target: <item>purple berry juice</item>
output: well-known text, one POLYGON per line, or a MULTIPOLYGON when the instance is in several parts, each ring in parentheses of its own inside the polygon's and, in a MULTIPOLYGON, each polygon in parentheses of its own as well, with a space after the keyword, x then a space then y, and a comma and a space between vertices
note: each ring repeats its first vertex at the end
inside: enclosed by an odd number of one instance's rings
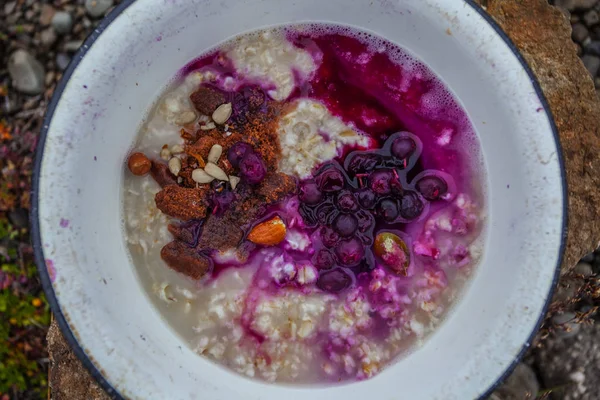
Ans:
POLYGON ((485 174, 476 136, 465 111, 438 77, 410 54, 386 40, 358 30, 330 25, 288 26, 238 37, 186 66, 158 102, 142 128, 135 152, 152 171, 126 173, 124 188, 125 230, 132 259, 154 303, 171 325, 197 353, 250 378, 294 384, 351 382, 370 378, 415 349, 440 326, 476 267, 483 249, 485 174))

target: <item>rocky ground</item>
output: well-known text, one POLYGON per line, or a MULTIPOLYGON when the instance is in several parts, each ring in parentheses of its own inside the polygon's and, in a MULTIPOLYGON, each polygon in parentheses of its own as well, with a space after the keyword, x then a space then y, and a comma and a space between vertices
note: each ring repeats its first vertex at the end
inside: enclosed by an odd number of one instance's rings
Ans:
MULTIPOLYGON (((48 320, 48 310, 33 272, 28 232, 29 195, 32 157, 46 107, 57 83, 82 41, 119 0, 3 0, 0 4, 0 262, 2 266, 0 273, 0 400, 41 398, 45 395, 48 358, 43 346, 48 320)), ((504 399, 550 398, 557 399, 599 399, 600 392, 600 326, 592 324, 598 317, 596 310, 600 290, 597 278, 600 274, 600 252, 585 257, 573 273, 563 276, 550 313, 551 317, 545 324, 533 347, 511 377, 491 398, 495 400, 504 399)), ((555 4, 562 9, 573 25, 573 39, 577 44, 579 52, 600 93, 600 0, 555 0, 555 4)), ((72 355, 62 343, 59 332, 52 332, 50 338, 54 356, 75 362, 72 355)), ((97 388, 93 385, 85 392, 79 392, 79 398, 96 398, 97 388)), ((57 385, 74 379, 59 373, 54 373, 57 385)), ((61 388, 54 387, 55 398, 69 398, 61 388)), ((85 383, 74 387, 89 387, 87 378, 80 376, 85 383)))

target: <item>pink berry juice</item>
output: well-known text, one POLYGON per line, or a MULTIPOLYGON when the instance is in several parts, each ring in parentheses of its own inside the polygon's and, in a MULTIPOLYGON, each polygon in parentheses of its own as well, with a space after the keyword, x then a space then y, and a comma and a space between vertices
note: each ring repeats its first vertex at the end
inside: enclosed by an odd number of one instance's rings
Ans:
MULTIPOLYGON (((278 80, 257 76, 255 65, 228 58, 231 53, 220 49, 185 66, 181 77, 206 69, 218 77, 212 84, 230 91, 256 84, 292 109, 304 106, 319 108, 320 127, 314 135, 296 136, 325 147, 335 141, 333 156, 312 163, 309 174, 296 173, 294 167, 281 168, 298 180, 297 194, 266 210, 259 222, 278 216, 286 224, 286 240, 275 246, 257 246, 246 241, 238 246, 245 256, 236 256, 236 251, 210 254, 214 267, 209 277, 191 286, 179 279, 173 284, 194 293, 185 318, 177 303, 162 311, 197 352, 251 378, 295 384, 348 382, 370 378, 417 347, 437 328, 461 293, 480 257, 484 224, 485 176, 477 139, 467 115, 449 89, 428 67, 391 42, 351 28, 317 24, 299 27, 292 26, 272 31, 299 53, 289 59, 310 57, 309 68, 288 67, 293 71, 293 85, 281 99, 278 80), (359 136, 359 140, 344 142, 348 130, 333 128, 341 124, 359 136)), ((233 104, 233 115, 244 107, 242 101, 233 104)), ((320 158, 318 150, 302 160, 320 158)), ((288 140, 281 134, 284 156, 288 140)), ((264 71, 284 71, 285 67, 268 69, 264 71)), ((315 124, 300 119, 294 123, 315 124)), ((281 126, 288 116, 281 114, 281 126)))

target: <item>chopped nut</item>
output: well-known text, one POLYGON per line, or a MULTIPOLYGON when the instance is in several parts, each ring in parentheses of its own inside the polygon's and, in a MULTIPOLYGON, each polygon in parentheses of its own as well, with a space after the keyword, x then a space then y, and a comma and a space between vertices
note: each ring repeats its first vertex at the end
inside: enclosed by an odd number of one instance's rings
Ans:
POLYGON ((212 117, 213 121, 217 124, 221 125, 225 123, 230 117, 232 113, 232 104, 230 103, 226 103, 221 105, 213 112, 212 117))
POLYGON ((217 144, 214 144, 210 150, 207 158, 209 163, 217 164, 222 154, 223 149, 221 145, 217 144))
POLYGON ((131 155, 128 160, 128 166, 130 170, 133 174, 137 176, 141 176, 145 175, 150 171, 151 167, 151 163, 149 159, 142 153, 136 152, 131 155))
POLYGON ((180 126, 183 126, 191 123, 195 121, 196 117, 196 114, 192 111, 186 111, 176 116, 175 120, 174 118, 174 123, 180 126))
POLYGON ((235 190, 237 186, 241 180, 240 178, 236 176, 231 176, 230 174, 229 179, 229 180, 232 190, 235 190))
POLYGON ((181 169, 182 165, 181 160, 177 157, 173 157, 169 160, 168 165, 169 169, 172 174, 176 176, 178 175, 181 169))
POLYGON ((177 145, 173 145, 170 150, 171 150, 172 154, 177 154, 185 152, 183 146, 176 144, 177 145))
POLYGON ((163 160, 167 161, 170 160, 171 156, 171 151, 167 148, 169 147, 165 147, 161 149, 160 156, 163 160))
POLYGON ((200 127, 201 130, 211 130, 216 128, 216 126, 214 122, 210 122, 206 124, 201 126, 200 127))
POLYGON ((215 164, 210 162, 208 162, 205 167, 205 172, 211 176, 219 180, 223 181, 227 181, 229 180, 227 174, 219 167, 215 164))
POLYGON ((214 179, 214 177, 206 173, 203 169, 199 168, 192 171, 192 180, 198 183, 203 184, 212 182, 214 179))

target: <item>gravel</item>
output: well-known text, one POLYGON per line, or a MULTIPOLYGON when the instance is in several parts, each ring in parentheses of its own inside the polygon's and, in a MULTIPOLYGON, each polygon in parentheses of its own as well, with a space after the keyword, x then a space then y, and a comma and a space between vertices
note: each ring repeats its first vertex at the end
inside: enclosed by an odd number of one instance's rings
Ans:
POLYGON ((56 41, 58 37, 57 36, 56 31, 52 28, 47 28, 41 32, 40 37, 41 42, 44 47, 51 47, 56 41))
POLYGON ((88 14, 93 18, 98 18, 103 16, 109 8, 113 7, 113 0, 85 0, 85 7, 88 14))
POLYGON ((58 69, 62 72, 66 69, 71 60, 71 59, 67 54, 63 53, 58 53, 56 57, 56 65, 58 69))
POLYGON ((582 58, 583 62, 585 66, 592 76, 597 76, 600 69, 600 57, 590 54, 585 54, 582 58))
POLYGON ((524 363, 519 363, 512 374, 500 388, 491 396, 490 400, 514 400, 535 399, 540 389, 540 386, 536 374, 530 366, 524 363))
POLYGON ((12 82, 13 87, 24 94, 35 95, 40 94, 44 91, 45 71, 43 65, 33 56, 25 50, 20 49, 13 52, 8 61, 8 69, 12 82))
POLYGON ((550 338, 536 354, 536 363, 543 366, 539 371, 544 386, 548 388, 555 388, 552 392, 552 399, 563 400, 597 400, 600 395, 598 380, 600 376, 600 325, 584 325, 577 334, 569 338, 550 338))
POLYGON ((61 11, 56 13, 55 14, 52 20, 52 26, 57 33, 62 34, 68 34, 71 30, 73 26, 73 18, 70 13, 61 11))

